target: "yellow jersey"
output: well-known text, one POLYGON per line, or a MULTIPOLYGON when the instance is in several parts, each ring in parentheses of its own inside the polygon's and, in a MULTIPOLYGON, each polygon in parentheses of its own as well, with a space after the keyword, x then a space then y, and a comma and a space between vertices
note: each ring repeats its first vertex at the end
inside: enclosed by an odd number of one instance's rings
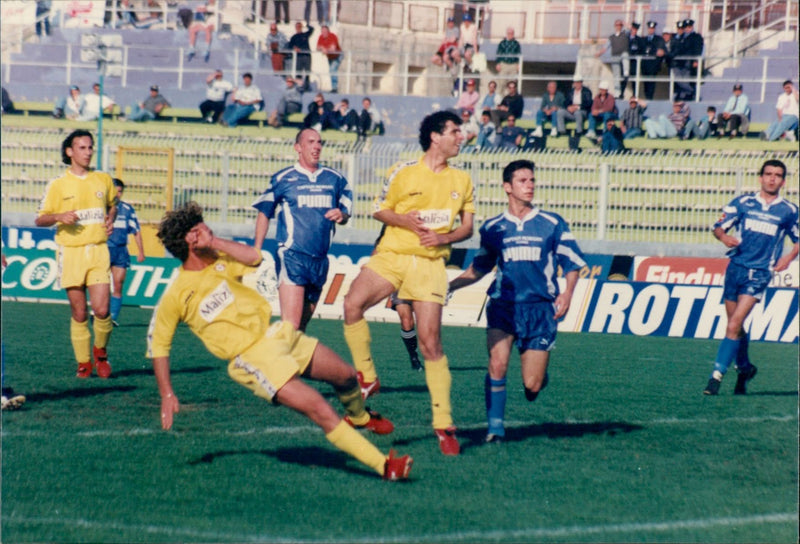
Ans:
POLYGON ((73 247, 94 244, 105 244, 108 238, 104 222, 109 209, 114 206, 117 198, 112 179, 107 173, 92 171, 82 177, 74 174, 68 170, 65 174, 49 183, 38 211, 38 216, 75 211, 80 220, 71 225, 57 223, 55 241, 58 245, 73 247))
MULTIPOLYGON (((414 210, 418 211, 426 226, 437 233, 446 234, 452 230, 456 219, 463 212, 475 214, 473 188, 469 173, 449 166, 436 174, 421 160, 410 161, 401 165, 392 172, 384 186, 382 195, 375 204, 375 212, 388 209, 402 215, 414 210)), ((422 246, 416 233, 404 228, 387 225, 375 251, 390 251, 403 254, 410 254, 433 258, 448 258, 450 253, 450 245, 431 247, 422 246)))
POLYGON ((224 254, 217 261, 199 271, 189 271, 181 267, 177 277, 163 295, 153 314, 147 336, 147 358, 169 357, 173 337, 179 322, 184 322, 214 356, 230 361, 263 337, 270 324, 271 310, 269 303, 254 290, 241 284, 241 276, 258 268, 240 263, 224 254))

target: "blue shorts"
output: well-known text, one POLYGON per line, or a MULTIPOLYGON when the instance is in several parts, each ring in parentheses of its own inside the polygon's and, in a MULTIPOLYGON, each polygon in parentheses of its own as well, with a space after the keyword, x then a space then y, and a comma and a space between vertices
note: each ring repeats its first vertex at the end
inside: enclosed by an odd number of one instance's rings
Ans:
POLYGON ((316 303, 320 297, 328 275, 329 263, 327 256, 320 258, 279 247, 276 268, 279 286, 285 282, 292 285, 304 286, 305 290, 305 299, 312 303, 316 303))
POLYGON ((760 269, 750 269, 730 262, 727 267, 724 281, 723 294, 723 300, 734 301, 738 300, 739 295, 748 295, 753 297, 757 300, 761 300, 772 278, 772 274, 770 270, 760 269))
POLYGON ((127 246, 115 246, 109 245, 110 265, 111 267, 130 268, 130 255, 127 246))
POLYGON ((555 344, 557 329, 557 323, 555 319, 555 310, 553 302, 515 303, 490 298, 486 311, 488 328, 494 328, 514 336, 517 349, 521 352, 529 350, 550 351, 555 344))

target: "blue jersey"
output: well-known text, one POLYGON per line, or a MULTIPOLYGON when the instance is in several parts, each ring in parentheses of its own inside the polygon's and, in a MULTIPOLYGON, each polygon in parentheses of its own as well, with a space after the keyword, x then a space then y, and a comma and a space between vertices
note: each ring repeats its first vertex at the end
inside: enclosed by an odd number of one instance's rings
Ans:
POLYGON ((277 224, 276 239, 281 246, 316 257, 323 257, 327 255, 335 229, 335 223, 325 218, 325 213, 337 207, 348 216, 352 213, 352 190, 347 180, 339 173, 327 167, 321 167, 312 173, 296 164, 276 173, 272 178, 269 187, 254 203, 253 207, 271 219, 277 214, 277 224))
POLYGON ((108 245, 118 247, 127 247, 129 234, 137 234, 140 230, 140 226, 134 209, 130 204, 120 201, 117 205, 117 213, 112 234, 108 237, 108 245))
POLYGON ((732 228, 736 228, 736 235, 741 242, 738 246, 730 249, 727 254, 733 263, 748 269, 760 269, 771 270, 776 261, 782 255, 785 237, 788 235, 794 244, 798 242, 798 206, 779 197, 768 204, 755 193, 738 196, 723 208, 723 214, 714 225, 714 229, 721 228, 727 231, 732 228))
POLYGON ((558 295, 557 268, 560 264, 564 274, 582 268, 586 263, 574 237, 565 221, 559 215, 534 208, 522 220, 506 212, 486 221, 480 230, 480 249, 472 263, 473 268, 480 273, 488 273, 497 265, 496 278, 487 291, 490 297, 516 303, 554 301, 558 295))

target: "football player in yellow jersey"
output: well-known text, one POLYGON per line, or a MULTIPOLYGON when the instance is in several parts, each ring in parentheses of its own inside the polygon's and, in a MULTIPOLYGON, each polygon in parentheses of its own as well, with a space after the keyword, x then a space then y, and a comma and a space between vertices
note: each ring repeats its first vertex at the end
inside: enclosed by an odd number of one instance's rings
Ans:
POLYGON ((445 266, 452 244, 469 238, 473 232, 474 203, 472 182, 467 172, 449 167, 448 160, 458 155, 463 138, 460 130, 461 118, 452 112, 440 111, 427 116, 420 125, 419 140, 424 153, 421 159, 401 165, 389 177, 373 216, 387 226, 373 255, 353 282, 344 301, 344 332, 365 398, 378 392, 380 385, 371 355, 369 329, 363 313, 397 290, 398 298, 411 300, 416 318, 420 349, 424 358, 426 381, 431 397, 433 427, 443 455, 458 455, 460 450, 452 420, 450 396, 451 376, 441 340, 442 307, 446 299, 448 284, 445 266))
POLYGON ((93 370, 91 355, 99 377, 109 378, 111 371, 106 348, 113 326, 109 310, 110 292, 110 263, 107 239, 113 229, 117 198, 112 179, 108 174, 91 170, 91 165, 94 149, 94 139, 89 131, 79 129, 72 132, 62 143, 62 162, 70 166, 64 175, 54 180, 48 185, 35 222, 40 227, 56 226, 55 240, 58 246, 57 259, 60 286, 65 289, 71 308, 70 338, 78 365, 77 375, 80 379, 90 377, 93 370), (93 350, 88 322, 87 303, 87 289, 94 317, 94 345, 93 350))
POLYGON ((168 251, 183 262, 180 272, 163 296, 154 312, 148 335, 148 357, 152 359, 161 401, 162 428, 169 430, 180 407, 170 380, 170 352, 173 335, 179 322, 184 321, 213 355, 229 361, 228 372, 232 379, 268 401, 286 406, 304 415, 321 427, 332 444, 373 469, 386 480, 407 479, 413 460, 408 456, 397 457, 392 450, 387 457, 352 427, 365 428, 377 434, 390 434, 394 428, 390 421, 365 408, 355 370, 329 348, 298 330, 288 321, 278 321, 270 325, 271 307, 257 292, 241 283, 241 276, 255 270, 262 258, 259 250, 244 244, 216 237, 204 223, 200 206, 191 202, 180 208, 167 213, 159 226, 158 236, 168 251), (343 419, 316 389, 301 381, 301 377, 331 383, 347 414, 343 419))

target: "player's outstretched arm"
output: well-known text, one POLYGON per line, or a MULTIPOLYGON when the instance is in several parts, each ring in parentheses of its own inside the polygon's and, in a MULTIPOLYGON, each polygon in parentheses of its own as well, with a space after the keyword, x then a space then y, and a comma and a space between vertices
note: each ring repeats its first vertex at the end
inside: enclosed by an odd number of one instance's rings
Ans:
POLYGON ((256 250, 261 251, 268 229, 269 219, 263 212, 259 212, 257 216, 255 233, 254 238, 254 246, 256 250))
POLYGON ((163 429, 168 430, 171 428, 174 414, 179 412, 179 403, 177 398, 174 393, 171 385, 169 357, 154 357, 152 362, 161 400, 161 423, 163 429))
POLYGON ((464 272, 449 282, 449 291, 451 292, 479 281, 486 273, 476 270, 471 264, 464 272))
POLYGON ((187 238, 190 246, 199 249, 207 248, 224 253, 240 263, 250 266, 256 266, 261 262, 262 258, 261 252, 255 248, 245 244, 221 238, 214 236, 210 229, 207 228, 196 232, 196 236, 192 239, 187 238))

